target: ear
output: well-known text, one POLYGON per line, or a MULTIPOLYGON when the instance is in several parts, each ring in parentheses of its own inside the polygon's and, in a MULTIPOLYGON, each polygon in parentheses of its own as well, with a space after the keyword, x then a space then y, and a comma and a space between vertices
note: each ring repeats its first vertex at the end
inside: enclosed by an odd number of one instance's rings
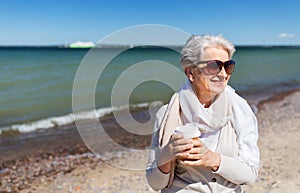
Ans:
POLYGON ((184 70, 186 75, 188 79, 192 82, 194 81, 194 76, 192 70, 194 70, 189 67, 185 67, 184 70))

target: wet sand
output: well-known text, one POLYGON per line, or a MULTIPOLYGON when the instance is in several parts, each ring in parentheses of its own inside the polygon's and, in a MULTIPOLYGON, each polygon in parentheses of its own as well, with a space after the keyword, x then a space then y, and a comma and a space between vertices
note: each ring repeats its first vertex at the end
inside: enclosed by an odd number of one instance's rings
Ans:
MULTIPOLYGON (((109 115, 98 119, 104 129, 100 131, 95 125, 95 121, 87 120, 80 122, 81 129, 77 129, 76 124, 70 124, 62 127, 50 129, 43 131, 28 133, 12 136, 0 137, 0 192, 18 191, 34 187, 32 183, 44 178, 48 180, 57 178, 61 174, 69 173, 79 167, 94 168, 99 164, 103 164, 103 160, 112 160, 119 156, 120 152, 129 149, 143 150, 147 148, 151 142, 151 135, 139 135, 133 134, 121 128, 112 115, 109 115)), ((142 110, 131 112, 134 119, 142 123, 150 120, 150 115, 147 108, 142 110)), ((129 119, 127 115, 121 115, 121 119, 129 119)), ((144 128, 145 132, 149 132, 152 128, 144 128)), ((154 113, 158 109, 152 109, 154 113)), ((139 167, 144 167, 146 163, 139 167)))
MULTIPOLYGON (((144 169, 147 161, 148 155, 146 150, 138 153, 131 151, 118 151, 117 147, 105 139, 98 139, 99 135, 95 135, 96 131, 92 132, 87 132, 91 139, 97 141, 101 147, 98 152, 102 157, 95 156, 84 144, 75 126, 71 124, 63 128, 52 129, 45 132, 26 134, 13 137, 1 138, 0 143, 0 192, 10 191, 31 192, 153 192, 146 182, 144 169), (137 168, 140 170, 131 170, 127 168, 137 168)), ((284 94, 277 95, 259 104, 258 118, 260 138, 258 143, 261 151, 261 167, 258 180, 253 185, 244 187, 245 192, 261 193, 266 192, 300 192, 300 159, 299 155, 300 151, 300 91, 291 91, 284 94)), ((134 135, 122 130, 112 117, 108 116, 100 120, 106 131, 114 141, 129 148, 143 150, 150 144, 151 135, 140 136, 134 135)), ((149 120, 149 113, 145 110, 133 113, 136 119, 142 122, 149 120)), ((91 125, 87 122, 87 127, 91 125)))

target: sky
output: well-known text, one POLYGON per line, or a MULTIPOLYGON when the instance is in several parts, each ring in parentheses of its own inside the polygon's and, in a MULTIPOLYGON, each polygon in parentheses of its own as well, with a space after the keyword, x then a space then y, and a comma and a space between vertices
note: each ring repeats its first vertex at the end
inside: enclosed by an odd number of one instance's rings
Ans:
POLYGON ((79 40, 97 42, 108 35, 124 28, 144 24, 156 24, 172 26, 192 34, 221 34, 232 42, 237 45, 300 45, 300 1, 296 0, 243 0, 226 0, 138 0, 112 0, 106 1, 84 0, 0 0, 0 45, 53 45, 69 43, 79 40))

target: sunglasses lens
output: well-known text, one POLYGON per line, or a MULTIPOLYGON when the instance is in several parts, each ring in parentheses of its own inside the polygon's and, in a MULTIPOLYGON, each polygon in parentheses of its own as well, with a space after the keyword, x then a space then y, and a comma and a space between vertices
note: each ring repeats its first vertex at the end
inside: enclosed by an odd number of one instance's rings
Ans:
POLYGON ((207 69, 209 74, 214 75, 218 74, 220 71, 219 65, 222 65, 222 62, 218 61, 212 61, 207 64, 207 69))
POLYGON ((228 60, 230 61, 225 62, 224 67, 225 69, 227 74, 232 74, 234 70, 235 64, 236 63, 232 60, 228 60))

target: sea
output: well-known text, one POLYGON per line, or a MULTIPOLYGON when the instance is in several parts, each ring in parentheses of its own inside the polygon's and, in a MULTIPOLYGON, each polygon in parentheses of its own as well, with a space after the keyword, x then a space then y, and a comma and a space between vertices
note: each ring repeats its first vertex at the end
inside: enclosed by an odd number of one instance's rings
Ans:
MULTIPOLYGON (((110 48, 76 49, 57 47, 35 47, 0 47, 0 132, 4 130, 16 130, 21 133, 50 128, 74 122, 72 101, 77 77, 81 67, 89 61, 89 57, 93 56, 93 66, 83 74, 85 85, 76 90, 77 94, 84 96, 89 94, 98 117, 104 116, 115 110, 121 110, 127 106, 137 109, 146 108, 155 101, 167 103, 172 93, 176 92, 184 82, 184 77, 180 64, 180 47, 156 47, 110 48), (107 55, 111 57, 108 61, 107 55)), ((236 46, 237 50, 233 58, 236 62, 236 69, 230 80, 229 85, 235 89, 237 93, 253 99, 251 103, 256 104, 261 93, 279 93, 287 90, 300 88, 300 47, 292 46, 236 46)), ((91 112, 95 112, 84 102, 75 108, 82 110, 83 119, 88 119, 91 112)))

